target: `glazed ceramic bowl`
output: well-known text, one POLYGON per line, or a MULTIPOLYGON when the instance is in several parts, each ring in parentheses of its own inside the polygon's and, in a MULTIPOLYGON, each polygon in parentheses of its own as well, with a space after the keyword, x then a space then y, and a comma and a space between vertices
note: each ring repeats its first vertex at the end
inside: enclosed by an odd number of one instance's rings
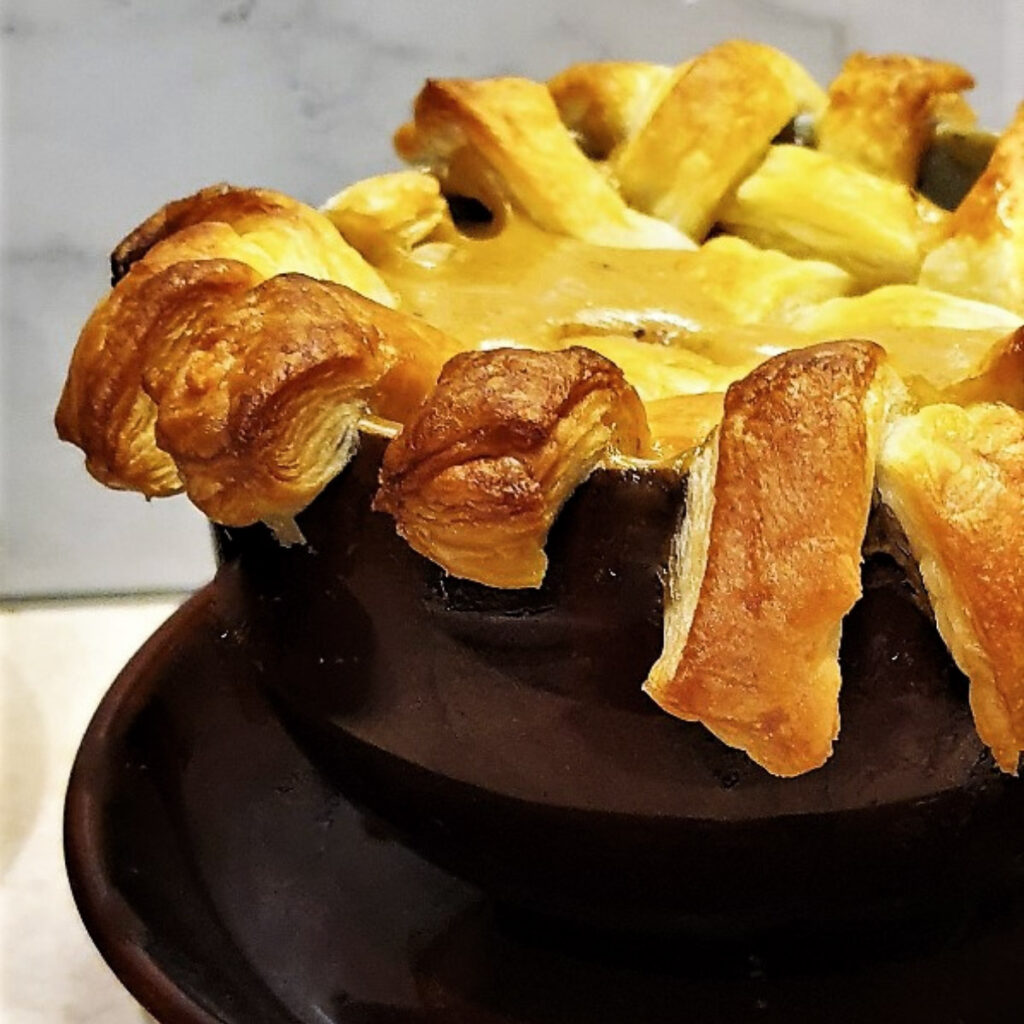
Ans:
POLYGON ((774 778, 699 727, 667 716, 642 694, 640 686, 661 645, 662 583, 671 532, 685 505, 685 485, 657 474, 599 472, 580 488, 561 513, 549 541, 550 570, 539 591, 499 591, 449 577, 397 537, 392 519, 371 509, 383 441, 365 437, 356 459, 298 520, 308 545, 282 548, 263 527, 218 532, 221 566, 216 584, 225 616, 294 738, 343 794, 371 811, 415 850, 500 899, 571 920, 644 928, 686 928, 711 933, 881 920, 972 899, 980 887, 1011 885, 1024 871, 1024 790, 1020 781, 998 773, 975 733, 962 678, 896 565, 876 557, 865 566, 865 596, 846 621, 842 651, 842 731, 832 759, 821 769, 790 781, 774 778))
MULTIPOLYGON (((844 623, 840 739, 826 767, 796 779, 778 780, 695 725, 668 717, 641 693, 641 685, 662 644, 662 580, 672 532, 685 509, 685 482, 654 472, 598 472, 582 485, 560 514, 547 544, 550 568, 539 590, 501 591, 451 577, 407 546, 388 517, 371 509, 384 441, 366 436, 354 461, 298 519, 308 545, 282 548, 264 527, 216 531, 221 564, 216 587, 260 684, 303 749, 347 798, 370 810, 415 850, 501 899, 570 920, 634 928, 685 928, 708 934, 876 922, 971 902, 983 891, 1017 884, 1024 875, 1024 787, 996 770, 974 731, 965 683, 899 567, 878 555, 864 565, 864 596, 844 623)), ((925 157, 920 188, 939 203, 954 208, 991 152, 992 136, 947 134, 925 157)))

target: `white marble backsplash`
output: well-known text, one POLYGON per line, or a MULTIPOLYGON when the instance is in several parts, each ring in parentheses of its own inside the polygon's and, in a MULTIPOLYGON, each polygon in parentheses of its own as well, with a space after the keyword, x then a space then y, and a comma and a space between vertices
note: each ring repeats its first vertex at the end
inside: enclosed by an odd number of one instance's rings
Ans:
POLYGON ((785 48, 826 81, 849 50, 909 51, 958 60, 978 75, 974 102, 989 124, 1004 123, 1024 89, 1019 51, 1024 39, 1024 5, 1008 0, 871 0, 656 0, 644 3, 526 0, 510 3, 271 0, 185 0, 163 3, 122 0, 5 0, 0 7, 2 113, 0 275, 0 594, 21 595, 193 587, 213 571, 205 521, 183 498, 151 503, 107 491, 87 478, 76 450, 56 442, 51 417, 76 332, 107 285, 106 254, 125 232, 167 200, 214 181, 269 185, 315 204, 351 180, 395 166, 389 142, 424 77, 516 73, 545 78, 574 60, 619 57, 673 62, 731 35, 758 38, 785 48))

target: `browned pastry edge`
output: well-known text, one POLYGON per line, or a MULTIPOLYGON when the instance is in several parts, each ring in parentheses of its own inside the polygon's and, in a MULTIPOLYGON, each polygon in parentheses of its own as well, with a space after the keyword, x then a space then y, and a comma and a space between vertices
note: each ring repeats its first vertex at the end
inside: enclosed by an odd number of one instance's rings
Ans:
POLYGON ((1003 771, 1016 774, 1024 744, 1024 426, 1024 413, 997 402, 970 406, 934 405, 899 420, 888 433, 879 462, 879 487, 883 498, 899 518, 921 571, 942 637, 970 682, 970 700, 978 732, 1003 771))
POLYGON ((955 64, 905 55, 872 55, 856 53, 849 57, 828 89, 828 103, 816 128, 817 145, 822 151, 854 162, 874 173, 913 185, 917 179, 921 157, 934 133, 934 101, 973 87, 974 79, 967 71, 955 64))
POLYGON ((1024 327, 1020 327, 993 345, 974 375, 959 382, 948 390, 944 397, 960 405, 965 405, 976 402, 1001 402, 1019 409, 1024 409, 1024 327))
POLYGON ((564 124, 574 134, 585 153, 592 159, 600 160, 607 159, 614 149, 636 132, 650 114, 662 90, 668 87, 677 70, 667 66, 641 62, 606 61, 578 63, 563 70, 548 81, 547 85, 564 124))
POLYGON ((55 417, 58 436, 84 449, 88 471, 107 486, 138 491, 152 498, 180 492, 182 481, 170 455, 158 448, 154 435, 156 408, 142 388, 143 373, 150 356, 146 340, 153 325, 161 323, 180 305, 198 309, 253 286, 261 279, 248 265, 234 260, 187 260, 193 246, 176 246, 165 265, 159 247, 152 250, 152 256, 135 263, 113 291, 97 305, 78 338, 55 417), (203 274, 182 272, 197 262, 206 268, 203 274))
POLYGON ((297 204, 282 194, 266 189, 237 187, 226 183, 218 183, 202 189, 192 195, 167 203, 131 231, 115 248, 111 254, 112 285, 116 285, 126 274, 131 266, 147 254, 154 245, 187 227, 209 221, 232 224, 253 216, 262 216, 292 211, 297 204))
POLYGON ((997 141, 985 168, 946 223, 939 242, 928 253, 921 268, 920 284, 1002 306, 1024 317, 1024 247, 1021 240, 1024 235, 1024 106, 1023 102, 1016 110, 1013 120, 997 141))
POLYGON ((1024 219, 1024 185, 1020 182, 1024 168, 1024 103, 1016 111, 1013 122, 999 139, 985 169, 954 212, 947 231, 951 236, 972 237, 984 242, 995 236, 1011 236, 1024 219))
MULTIPOLYGON (((143 371, 143 385, 157 406, 156 440, 174 458, 189 496, 213 521, 242 526, 260 520, 276 523, 295 516, 344 465, 352 451, 357 419, 368 406, 373 390, 390 363, 383 341, 386 330, 374 304, 339 285, 288 273, 245 287, 215 303, 183 303, 152 324, 146 344, 150 357, 143 371)), ((199 261, 170 268, 185 278, 193 275, 200 280, 215 270, 217 261, 199 261)))
POLYGON ((684 719, 700 721, 726 743, 739 747, 771 773, 788 777, 819 767, 829 756, 839 727, 838 700, 840 677, 837 657, 842 618, 860 595, 860 557, 872 492, 874 457, 886 398, 873 392, 885 357, 882 349, 870 342, 845 341, 825 344, 776 356, 727 389, 724 421, 691 470, 687 512, 673 555, 667 604, 665 648, 644 689, 664 709, 684 719))
POLYGON ((385 418, 404 418, 432 386, 444 361, 461 346, 438 330, 372 301, 393 299, 374 269, 342 239, 328 218, 282 193, 217 185, 164 206, 128 236, 111 257, 120 280, 93 312, 78 339, 55 417, 58 435, 85 450, 88 470, 107 485, 158 497, 184 490, 211 519, 236 526, 262 519, 283 522, 311 500, 352 449, 356 419, 366 410, 385 418))
POLYGON ((400 534, 416 549, 454 574, 506 588, 539 586, 547 565, 543 547, 554 516, 577 484, 588 475, 611 446, 632 456, 648 453, 649 435, 642 404, 616 364, 588 349, 577 347, 551 352, 505 349, 458 354, 447 363, 433 392, 386 450, 374 507, 392 514, 400 534))

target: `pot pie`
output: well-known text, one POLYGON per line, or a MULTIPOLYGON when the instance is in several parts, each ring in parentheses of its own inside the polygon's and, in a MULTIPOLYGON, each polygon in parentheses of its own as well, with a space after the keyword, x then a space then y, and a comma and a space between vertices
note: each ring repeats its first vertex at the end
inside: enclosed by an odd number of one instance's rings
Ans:
POLYGON ((184 491, 212 521, 234 527, 264 521, 284 544, 303 541, 294 519, 346 465, 365 432, 388 438, 374 504, 414 549, 450 574, 496 588, 536 588, 545 577, 545 538, 565 501, 596 468, 687 477, 687 497, 665 569, 664 646, 643 688, 666 712, 701 724, 775 775, 792 777, 824 764, 839 733, 841 622, 861 594, 860 566, 871 507, 885 506, 890 548, 916 566, 940 634, 967 677, 976 729, 1002 771, 1015 774, 1024 742, 1024 256, 1024 107, 998 139, 979 133, 965 98, 972 76, 953 64, 907 56, 852 56, 825 91, 791 58, 765 45, 730 40, 673 68, 643 63, 579 63, 544 83, 515 78, 427 81, 394 144, 412 168, 357 182, 315 209, 271 190, 216 185, 162 207, 114 250, 112 286, 81 331, 55 418, 60 436, 84 449, 88 471, 106 485, 157 497, 184 491), (917 189, 932 160, 944 159, 967 183, 940 204, 917 189))

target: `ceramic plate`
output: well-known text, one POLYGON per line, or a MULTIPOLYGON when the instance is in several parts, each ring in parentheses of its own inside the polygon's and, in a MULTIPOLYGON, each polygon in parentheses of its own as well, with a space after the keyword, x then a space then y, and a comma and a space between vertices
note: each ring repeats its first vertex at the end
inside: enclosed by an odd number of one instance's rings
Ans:
POLYGON ((369 1022, 454 1022, 571 1024, 575 1022, 764 1021, 928 1020, 931 1024, 1014 1019, 1024 948, 1024 919, 1019 902, 1004 900, 932 922, 786 940, 715 945, 669 936, 642 937, 572 929, 491 905, 479 892, 414 855, 332 789, 294 745, 252 680, 253 666, 219 610, 217 582, 197 594, 142 648, 113 685, 87 732, 76 762, 67 797, 66 840, 69 874, 82 916, 100 950, 128 989, 164 1024, 313 1024, 369 1022))

